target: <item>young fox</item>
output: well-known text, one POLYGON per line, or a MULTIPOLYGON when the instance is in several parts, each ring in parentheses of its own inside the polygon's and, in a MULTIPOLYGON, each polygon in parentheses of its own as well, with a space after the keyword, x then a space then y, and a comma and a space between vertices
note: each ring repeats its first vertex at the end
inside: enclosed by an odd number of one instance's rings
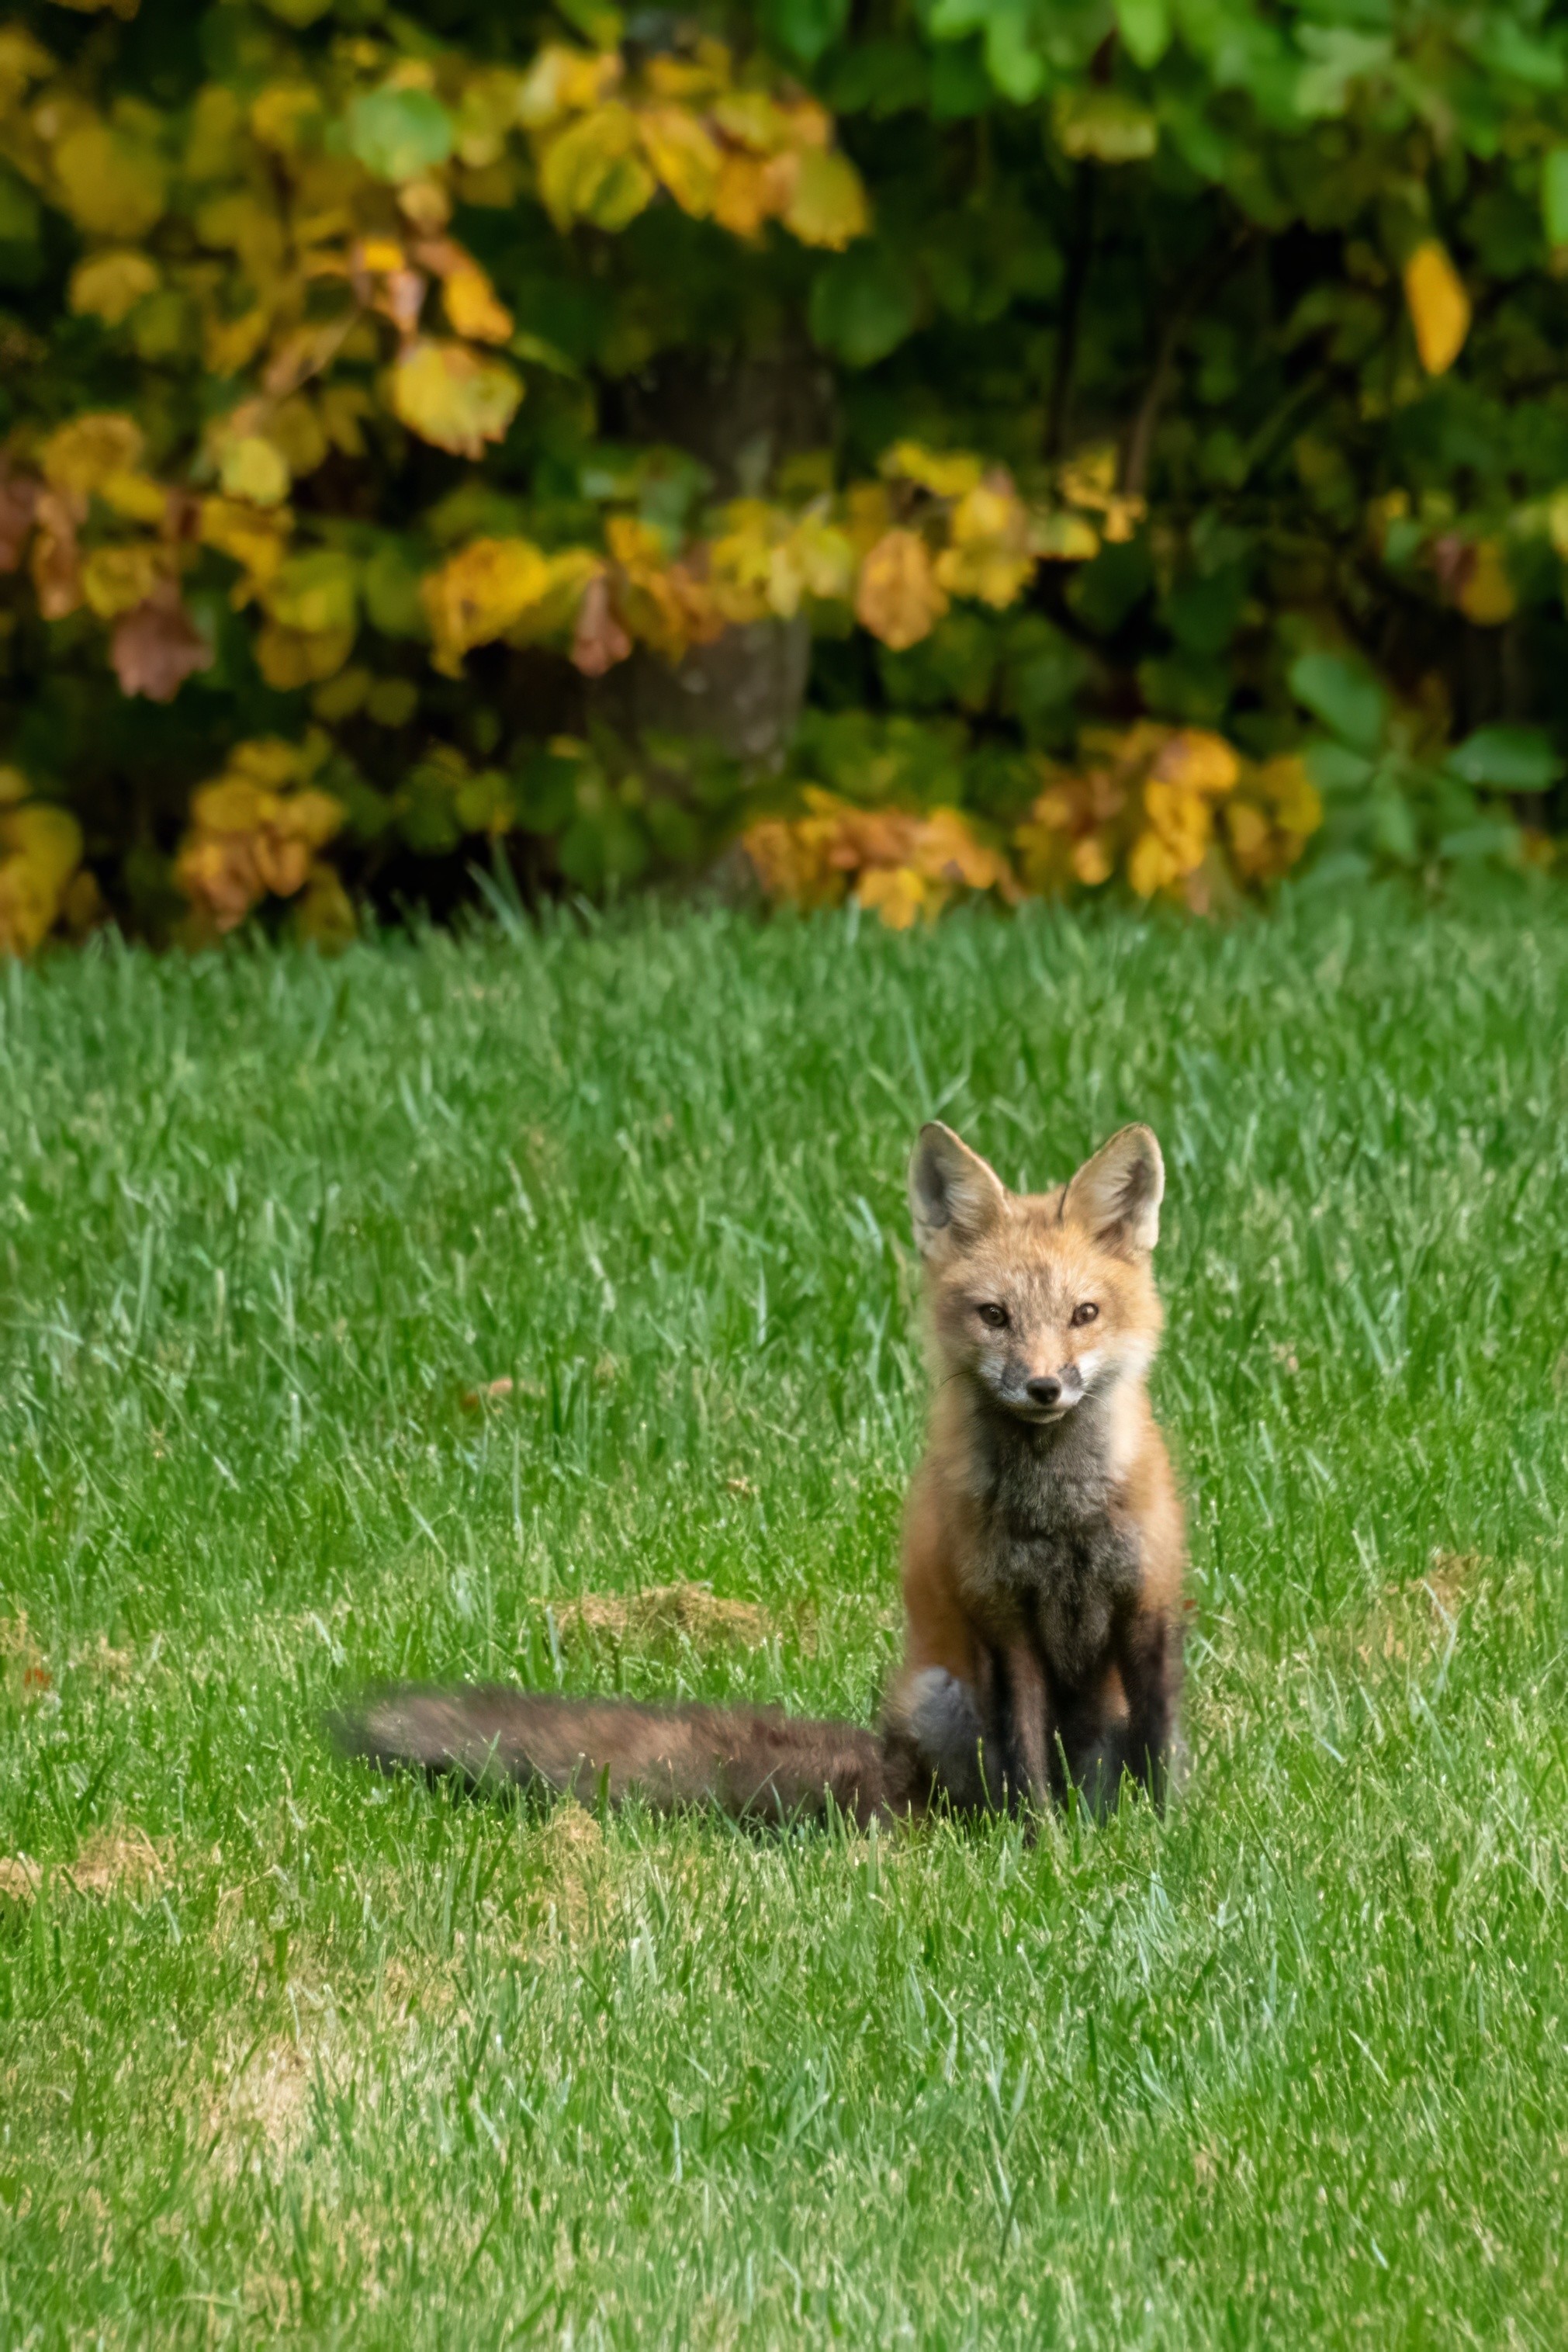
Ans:
POLYGON ((926 1450, 910 1493, 904 1539, 904 1659, 885 1704, 881 1733, 756 1708, 657 1708, 492 1688, 391 1690, 337 1719, 340 1744, 375 1762, 542 1785, 617 1801, 633 1790, 658 1807, 707 1801, 734 1815, 782 1820, 823 1812, 829 1801, 857 1821, 924 1811, 936 1801, 960 1811, 1061 1801, 1072 1787, 1096 1810, 1115 1799, 1125 1773, 1163 1801, 1169 1777, 1180 1679, 1185 1539, 1181 1503, 1145 1387, 1163 1322, 1151 1267, 1165 1178, 1158 1144, 1146 1126, 1122 1129, 1066 1184, 1042 1195, 1016 1196, 948 1128, 924 1127, 909 1171, 914 1230, 923 1257, 936 1383, 926 1450))

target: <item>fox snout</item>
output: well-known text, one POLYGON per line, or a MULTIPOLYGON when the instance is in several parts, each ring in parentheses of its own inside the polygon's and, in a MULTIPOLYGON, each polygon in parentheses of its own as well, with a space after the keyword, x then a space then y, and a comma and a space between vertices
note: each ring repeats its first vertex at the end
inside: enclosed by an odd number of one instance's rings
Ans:
POLYGON ((1023 1381, 1022 1402, 1025 1410, 1033 1414, 1059 1417, 1081 1402, 1084 1393, 1084 1384, 1079 1367, 1074 1363, 1067 1363, 1055 1372, 1032 1374, 1023 1381))

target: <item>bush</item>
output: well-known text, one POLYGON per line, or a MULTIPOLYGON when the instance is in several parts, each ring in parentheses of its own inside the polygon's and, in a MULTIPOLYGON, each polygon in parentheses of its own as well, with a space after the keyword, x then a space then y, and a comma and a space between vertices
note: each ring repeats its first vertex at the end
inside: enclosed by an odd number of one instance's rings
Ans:
POLYGON ((1318 832, 1336 870, 1552 855, 1567 712, 1568 410, 1558 384, 1568 232, 1568 34, 1530 0, 1479 10, 1317 0, 1261 14, 1244 0, 776 0, 729 18, 429 0, 416 17, 371 0, 221 0, 194 22, 181 0, 37 2, 0 32, 0 948, 115 914, 153 936, 211 934, 275 904, 323 940, 346 932, 361 894, 450 898, 477 857, 504 856, 529 889, 600 887, 706 864, 743 828, 768 886, 815 898, 847 889, 903 921, 965 889, 1117 888, 1208 906, 1273 879, 1318 832))

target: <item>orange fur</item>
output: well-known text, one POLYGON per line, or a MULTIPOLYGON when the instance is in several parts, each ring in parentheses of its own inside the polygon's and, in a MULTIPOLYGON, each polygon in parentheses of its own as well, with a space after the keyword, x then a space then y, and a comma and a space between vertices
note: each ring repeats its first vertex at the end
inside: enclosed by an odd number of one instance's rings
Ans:
POLYGON ((1165 1785, 1175 1731, 1186 1548, 1182 1503, 1145 1386, 1164 1319, 1150 1265, 1164 1174, 1157 1145, 1146 1128, 1123 1130, 1066 1185, 1042 1195, 1016 1196, 946 1129, 925 1129, 912 1171, 912 1209, 926 1267, 926 1307, 936 1382, 926 1450, 908 1498, 904 1545, 904 1658, 884 1713, 914 1801, 923 1780, 947 1786, 956 1801, 997 1798, 997 1780, 1037 1801, 1071 1779, 1092 1795, 1113 1796, 1124 1768, 1158 1791, 1165 1785), (972 1724, 980 1782, 962 1749, 972 1724))

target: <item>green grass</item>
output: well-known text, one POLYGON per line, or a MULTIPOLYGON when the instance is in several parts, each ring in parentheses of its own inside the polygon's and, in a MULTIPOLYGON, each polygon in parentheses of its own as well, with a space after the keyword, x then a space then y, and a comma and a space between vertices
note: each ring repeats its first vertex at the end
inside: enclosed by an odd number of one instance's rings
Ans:
POLYGON ((1370 898, 1235 929, 956 918, 931 937, 694 916, 364 948, 334 965, 267 952, 162 964, 110 950, 0 981, 0 1855, 32 1857, 43 1886, 0 1895, 0 2347, 223 2342, 273 2331, 357 2345, 1559 2346, 1568 2337, 1568 1605, 1563 1386, 1568 1374, 1568 924, 1549 895, 1443 914, 1370 898), (1194 1545, 1190 1793, 1164 1825, 1136 1803, 1108 1826, 756 1837, 718 1823, 491 1809, 340 1768, 317 1737, 319 1709, 361 1676, 439 1673, 870 1709, 896 1650, 895 1528, 923 1407, 902 1170, 915 1123, 940 1112, 1018 1180, 1057 1177, 1122 1119, 1151 1119, 1166 1147, 1168 1337, 1155 1387, 1190 1492, 1194 1545), (574 1634, 569 1600, 693 1579, 768 1611, 767 1642, 574 1634), (465 1411, 463 1391, 507 1374, 510 1400, 465 1411), (122 1866, 145 1837, 162 1875, 122 1866))

